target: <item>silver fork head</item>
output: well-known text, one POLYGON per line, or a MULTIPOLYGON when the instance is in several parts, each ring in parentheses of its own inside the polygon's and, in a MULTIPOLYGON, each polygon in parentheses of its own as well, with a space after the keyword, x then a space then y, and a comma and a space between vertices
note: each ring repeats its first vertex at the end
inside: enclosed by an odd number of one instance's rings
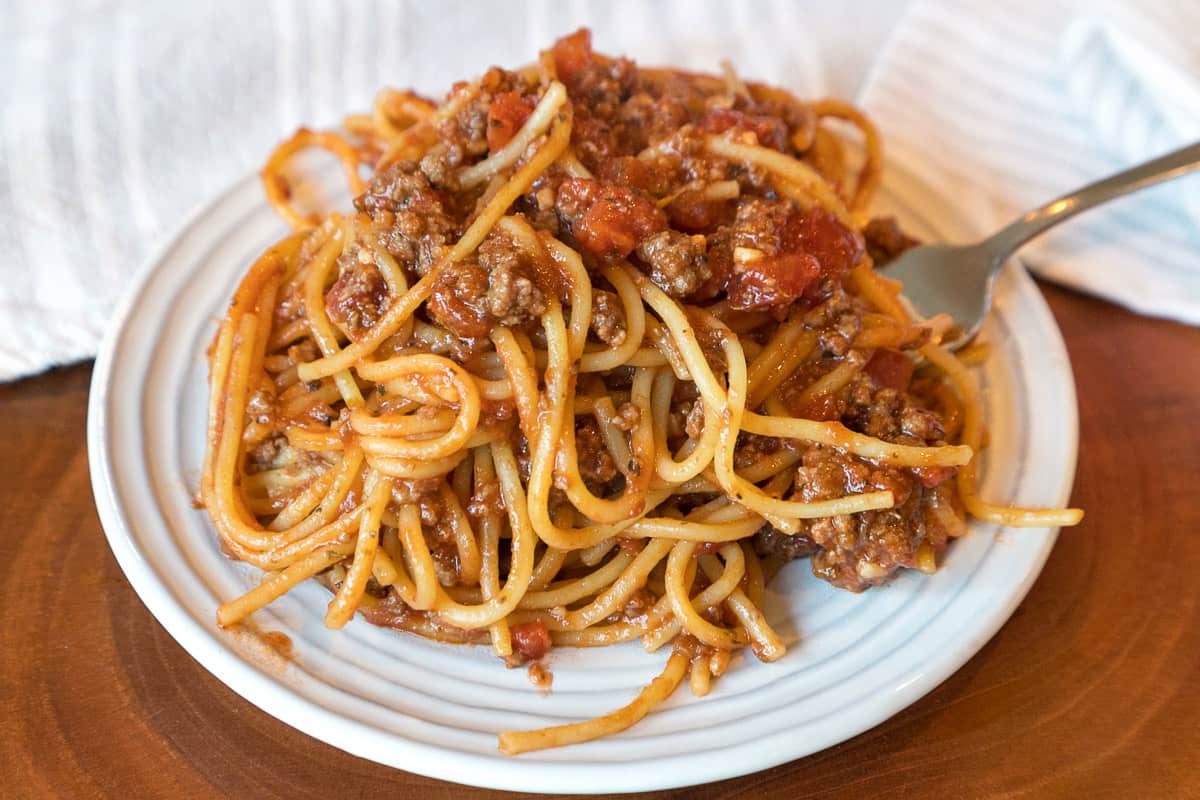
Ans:
POLYGON ((1000 264, 982 245, 925 245, 908 251, 880 270, 880 274, 903 282, 902 295, 921 317, 931 317, 939 313, 947 313, 958 326, 960 334, 942 343, 953 351, 959 349, 977 334, 991 306, 994 278, 1000 264))
POLYGON ((994 278, 1005 260, 1023 244, 1052 227, 1082 212, 1116 198, 1166 180, 1175 179, 1200 168, 1200 141, 1078 189, 1028 213, 978 244, 965 246, 927 245, 909 251, 882 270, 883 274, 903 282, 903 296, 922 317, 929 317, 941 312, 949 314, 961 329, 961 335, 945 344, 952 349, 959 349, 977 334, 991 306, 994 278))

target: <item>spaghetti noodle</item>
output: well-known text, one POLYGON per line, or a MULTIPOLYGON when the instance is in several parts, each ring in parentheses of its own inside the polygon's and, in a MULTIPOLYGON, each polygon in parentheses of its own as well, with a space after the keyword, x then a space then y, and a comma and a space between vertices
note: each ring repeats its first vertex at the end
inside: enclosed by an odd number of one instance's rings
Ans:
POLYGON ((853 592, 881 583, 901 567, 933 571, 949 540, 965 532, 965 513, 1006 525, 1070 525, 1080 511, 997 508, 978 497, 975 466, 984 435, 976 377, 938 342, 945 322, 913 319, 897 299, 900 287, 874 269, 910 242, 889 222, 865 217, 881 168, 879 137, 863 113, 838 101, 801 102, 781 90, 741 81, 728 67, 720 78, 652 69, 595 54, 584 30, 555 43, 533 66, 458 85, 441 106, 408 92, 385 91, 372 114, 348 118, 345 133, 300 131, 274 153, 261 174, 268 199, 295 232, 262 255, 239 286, 209 351, 211 387, 202 498, 228 554, 265 570, 261 585, 218 609, 218 622, 229 627, 312 576, 335 593, 324 622, 339 628, 354 615, 442 641, 487 643, 511 665, 538 660, 553 646, 599 646, 641 638, 648 651, 674 643, 665 671, 629 706, 595 721, 500 736, 500 749, 511 753, 584 741, 631 726, 684 681, 702 695, 739 647, 776 661, 785 649, 760 609, 764 586, 785 560, 809 555, 815 574, 853 592), (340 158, 356 197, 354 214, 309 213, 295 206, 284 171, 296 150, 322 146, 340 158), (846 123, 860 131, 866 158, 857 174, 848 171, 840 140, 846 123))

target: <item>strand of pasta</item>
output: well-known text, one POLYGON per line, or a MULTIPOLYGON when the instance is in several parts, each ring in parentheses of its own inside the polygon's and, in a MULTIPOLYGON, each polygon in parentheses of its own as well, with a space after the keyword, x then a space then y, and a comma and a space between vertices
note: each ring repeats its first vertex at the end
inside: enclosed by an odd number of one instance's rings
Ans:
MULTIPOLYGON (((568 277, 571 312, 568 324, 568 359, 574 363, 579 360, 584 350, 592 316, 593 297, 591 279, 580 256, 576 251, 555 239, 547 237, 544 241, 549 254, 559 268, 568 277)), ((521 219, 519 223, 526 228, 529 235, 537 237, 528 223, 521 219)))
POLYGON ((474 584, 479 582, 482 564, 482 558, 479 545, 466 513, 452 489, 443 481, 438 488, 439 495, 442 505, 449 517, 449 522, 454 538, 458 562, 458 579, 463 583, 474 584))
POLYGON ((620 552, 603 566, 579 578, 562 582, 558 585, 552 585, 541 591, 527 593, 517 607, 528 610, 547 609, 557 607, 564 607, 586 597, 596 594, 604 588, 614 583, 634 559, 632 555, 620 552))
MULTIPOLYGON (((527 487, 530 519, 540 538, 551 546, 568 550, 585 548, 616 535, 634 519, 615 523, 590 525, 582 528, 564 529, 554 524, 549 515, 549 492, 552 484, 555 452, 562 433, 570 380, 570 368, 567 356, 566 332, 558 302, 551 300, 542 321, 546 336, 549 361, 546 373, 546 384, 539 414, 534 418, 522 420, 523 428, 535 434, 530 461, 530 476, 527 487)), ((512 358, 515 369, 521 371, 525 355, 510 348, 503 355, 512 358)), ((518 409, 540 407, 530 398, 516 402, 518 409)), ((518 392, 525 388, 515 382, 513 391, 518 392)), ((653 507, 648 500, 644 513, 653 507)))
POLYGON ((407 597, 404 591, 400 592, 401 599, 411 608, 424 611, 432 609, 437 599, 439 587, 435 565, 422 531, 419 513, 415 505, 403 504, 398 513, 398 535, 405 563, 412 582, 412 591, 407 597))
MULTIPOLYGON (((642 463, 632 460, 630 446, 618 424, 617 412, 611 397, 605 394, 595 400, 593 414, 598 426, 605 446, 615 462, 616 469, 625 477, 626 481, 640 480, 642 463)), ((653 421, 643 417, 639 406, 634 405, 637 410, 637 425, 652 425, 653 421)), ((657 446, 655 441, 655 451, 657 446)))
MULTIPOLYGON (((750 591, 748 587, 745 592, 740 586, 734 588, 724 600, 724 605, 732 611, 750 639, 751 646, 756 656, 765 663, 777 660, 785 654, 786 649, 776 633, 769 625, 757 602, 749 597, 750 591)), ((748 585, 756 581, 760 594, 762 587, 762 574, 756 558, 752 555, 744 552, 744 567, 748 585)), ((715 582, 723 575, 721 570, 711 557, 700 558, 700 568, 710 580, 715 582)))
POLYGON ((817 335, 804 329, 802 320, 796 319, 785 323, 749 367, 747 408, 755 409, 786 380, 813 351, 817 342, 817 335))
POLYGON ((891 292, 881 277, 869 265, 860 264, 850 270, 848 278, 855 291, 882 312, 890 316, 905 326, 911 325, 912 319, 900 300, 897 292, 891 292))
MULTIPOLYGON (((324 356, 329 357, 336 355, 341 349, 335 336, 324 307, 324 294, 328 276, 337 258, 344 249, 345 241, 344 231, 339 228, 329 238, 308 265, 303 287, 305 314, 312 336, 324 356)), ((333 374, 333 378, 343 399, 351 409, 363 405, 363 396, 347 368, 333 374)))
POLYGON ((572 551, 548 546, 544 551, 533 571, 529 586, 529 591, 540 591, 545 589, 555 578, 566 562, 568 554, 572 551))
POLYGON ((762 515, 782 530, 791 533, 798 531, 797 519, 823 517, 891 507, 895 499, 890 491, 869 492, 823 501, 786 501, 768 497, 752 484, 739 477, 733 469, 734 446, 741 427, 744 406, 746 375, 745 360, 736 337, 727 332, 722 341, 729 377, 729 389, 727 394, 710 368, 687 318, 673 300, 630 266, 627 270, 644 298, 664 322, 705 403, 719 410, 722 417, 722 425, 715 459, 716 475, 726 493, 737 502, 762 515))
POLYGON ((328 628, 341 628, 348 622, 357 608, 365 590, 376 557, 381 519, 391 492, 391 483, 387 478, 383 478, 372 472, 364 480, 366 512, 361 516, 359 531, 351 564, 338 591, 328 607, 324 622, 328 628))
MULTIPOLYGON (((370 466, 383 474, 393 477, 410 480, 420 480, 440 477, 452 471, 464 458, 466 454, 465 449, 452 455, 430 461, 424 461, 402 458, 392 458, 371 456, 367 459, 370 466)), ((478 441, 468 440, 467 446, 475 446, 482 443, 478 441)))
POLYGON ((421 303, 427 299, 440 272, 450 265, 460 261, 474 251, 511 205, 562 152, 570 141, 571 121, 567 108, 559 111, 549 137, 539 150, 507 181, 502 190, 493 197, 446 255, 404 295, 394 299, 384 313, 362 338, 352 343, 335 355, 298 365, 300 380, 311 381, 334 374, 362 361, 386 339, 395 334, 421 303))
POLYGON ((588 566, 595 566, 601 563, 611 550, 619 545, 616 539, 609 539, 602 541, 591 547, 578 551, 580 562, 588 566))
POLYGON ((818 117, 832 117, 849 121, 859 128, 864 138, 865 150, 865 159, 855 184, 855 190, 849 203, 850 211, 858 218, 863 214, 877 190, 882 174, 882 147, 877 129, 867 116, 851 104, 839 100, 826 98, 810 102, 811 111, 818 117))
MULTIPOLYGON (((1082 520, 1083 511, 1075 508, 1053 509, 1010 508, 987 503, 978 496, 977 473, 978 457, 961 466, 956 477, 959 493, 969 513, 980 519, 1011 527, 1051 527, 1076 525, 1082 520)), ((977 450, 982 440, 981 403, 977 378, 945 348, 935 343, 928 343, 919 351, 931 362, 946 372, 954 382, 963 398, 963 421, 962 440, 977 450)))
POLYGON ((895 444, 852 431, 839 422, 825 422, 792 417, 767 416, 747 411, 742 416, 742 430, 759 435, 802 440, 834 447, 854 455, 897 466, 911 467, 932 466, 960 466, 968 463, 973 457, 973 449, 966 444, 925 447, 895 444))
POLYGON ((359 172, 358 152, 341 135, 333 132, 315 132, 302 127, 289 139, 279 145, 273 152, 261 171, 260 176, 268 202, 294 230, 312 227, 312 221, 295 210, 289 202, 290 191, 282 172, 284 163, 298 151, 311 146, 318 146, 330 151, 341 161, 345 175, 354 195, 361 194, 365 187, 359 172))
POLYGON ((504 326, 492 331, 491 338, 494 346, 504 365, 524 435, 529 442, 536 438, 534 424, 538 417, 539 410, 537 377, 521 349, 513 332, 504 326))
POLYGON ((327 569, 340 560, 353 549, 353 545, 344 543, 326 547, 313 553, 278 572, 269 574, 253 589, 234 600, 219 607, 217 613, 217 622, 222 627, 229 627, 239 622, 250 614, 280 597, 300 583, 327 569))
POLYGON ((655 449, 655 438, 649 402, 653 371, 640 369, 635 373, 630 401, 639 409, 641 419, 632 432, 633 478, 627 480, 622 494, 616 499, 599 499, 586 487, 580 474, 573 424, 563 425, 560 449, 556 459, 556 472, 564 478, 566 494, 574 506, 590 520, 600 523, 613 523, 639 516, 645 505, 645 492, 654 473, 655 449))
POLYGON ((764 146, 744 143, 728 138, 711 134, 705 137, 705 146, 711 152, 720 156, 757 165, 781 177, 789 185, 800 187, 823 207, 832 212, 847 229, 857 234, 858 227, 849 210, 824 177, 809 165, 783 153, 764 146))
MULTIPOLYGON (((740 631, 719 627, 704 619, 697 611, 684 584, 684 568, 686 563, 691 560, 697 544, 689 541, 680 541, 674 545, 669 556, 665 578, 667 593, 674 616, 691 635, 708 646, 721 649, 736 649, 745 644, 745 638, 740 631)), ((719 580, 724 588, 729 584, 726 596, 735 589, 744 574, 744 554, 739 546, 731 543, 723 546, 720 551, 725 563, 725 573, 719 580)))
POLYGON ((549 128, 555 116, 566 100, 566 89, 560 82, 554 81, 549 86, 539 102, 521 128, 505 146, 485 159, 459 171, 458 184, 465 188, 473 188, 513 165, 533 142, 549 128))
POLYGON ((655 446, 657 457, 655 468, 660 479, 671 484, 683 484, 700 473, 711 463, 715 453, 719 435, 720 425, 714 408, 704 403, 704 427, 698 440, 689 439, 679 451, 685 458, 677 461, 667 448, 667 435, 668 419, 676 378, 670 369, 659 369, 655 378, 652 406, 654 424, 655 446))
POLYGON ((789 401, 792 407, 802 409, 822 397, 832 395, 840 390, 861 371, 873 353, 869 351, 864 353, 852 350, 832 369, 791 397, 789 401))
POLYGON ((556 645, 579 647, 598 647, 612 645, 634 640, 645 633, 645 626, 637 623, 619 622, 606 625, 596 625, 580 631, 564 631, 550 630, 552 642, 556 645))
POLYGON ((761 607, 765 590, 766 576, 760 559, 755 552, 753 543, 749 541, 744 541, 740 543, 746 556, 746 577, 742 587, 748 600, 755 605, 761 607))
POLYGON ((622 304, 626 328, 625 340, 616 347, 585 353, 580 357, 578 368, 580 373, 603 372, 623 365, 638 366, 642 365, 633 363, 633 357, 638 351, 644 341, 646 326, 644 307, 636 287, 626 274, 619 268, 612 266, 604 266, 601 273, 614 288, 622 304))
POLYGON ((590 626, 604 619, 621 609, 632 595, 645 584, 646 578, 658 563, 669 554, 673 545, 672 541, 659 539, 650 539, 633 560, 610 586, 585 607, 564 613, 561 619, 564 628, 570 630, 579 630, 590 626))
MULTIPOLYGON (((499 580, 500 558, 499 553, 500 531, 500 513, 498 508, 486 507, 480 520, 481 558, 480 587, 483 600, 488 601, 499 595, 499 580)), ((477 448, 473 464, 476 487, 480 489, 492 485, 497 480, 490 447, 477 448)), ((509 626, 506 617, 493 622, 489 627, 489 635, 496 655, 505 659, 513 653, 509 626)))
POLYGON ((529 731, 499 733, 499 748, 503 753, 514 754, 589 741, 617 733, 630 727, 646 716, 653 707, 670 696, 682 681, 688 667, 688 658, 681 653, 673 653, 669 658, 663 672, 641 691, 635 700, 628 705, 610 714, 582 722, 556 726, 529 731))
POLYGON ((339 452, 345 449, 345 442, 337 432, 331 429, 314 430, 300 425, 288 424, 283 433, 291 447, 312 452, 339 452))
POLYGON ((697 542, 726 542, 739 540, 752 535, 763 526, 764 518, 753 512, 743 512, 740 518, 722 522, 708 521, 699 522, 661 517, 646 517, 634 522, 624 531, 624 535, 634 537, 683 540, 697 542))

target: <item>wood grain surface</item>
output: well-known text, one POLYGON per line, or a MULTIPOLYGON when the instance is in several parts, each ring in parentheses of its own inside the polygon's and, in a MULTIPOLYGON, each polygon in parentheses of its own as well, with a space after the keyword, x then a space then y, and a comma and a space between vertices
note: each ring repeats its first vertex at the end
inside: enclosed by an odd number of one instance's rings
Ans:
MULTIPOLYGON (((1073 502, 1088 510, 1082 526, 1063 533, 1035 587, 1013 617, 982 651, 938 689, 885 724, 823 753, 744 778, 656 795, 683 798, 956 798, 1043 797, 1200 798, 1200 329, 1138 317, 1096 300, 1044 286, 1067 342, 1075 369, 1081 416, 1081 448, 1073 502)), ((0 458, 0 606, 0 797, 478 798, 496 794, 391 770, 340 752, 289 728, 251 706, 200 668, 149 615, 127 584, 106 545, 95 511, 88 477, 84 430, 89 367, 78 366, 0 388, 5 443, 0 458)))

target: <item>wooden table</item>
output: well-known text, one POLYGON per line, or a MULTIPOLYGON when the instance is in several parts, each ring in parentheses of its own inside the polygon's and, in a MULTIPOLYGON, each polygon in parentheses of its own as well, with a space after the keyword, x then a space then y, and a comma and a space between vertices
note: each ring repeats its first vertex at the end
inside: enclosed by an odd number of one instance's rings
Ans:
MULTIPOLYGON (((1104 797, 1169 798, 1200 797, 1200 329, 1138 317, 1093 299, 1044 286, 1067 341, 1079 391, 1081 442, 1074 503, 1088 509, 1083 525, 1062 535, 1037 584, 1012 618, 982 651, 934 692, 881 726, 830 750, 756 775, 659 796, 811 798, 1104 797)), ((484 798, 488 793, 377 766, 313 740, 258 711, 200 668, 149 615, 125 581, 105 542, 92 501, 84 437, 89 370, 85 364, 0 388, 0 406, 7 430, 0 465, 0 596, 0 797, 391 797, 484 798)))

